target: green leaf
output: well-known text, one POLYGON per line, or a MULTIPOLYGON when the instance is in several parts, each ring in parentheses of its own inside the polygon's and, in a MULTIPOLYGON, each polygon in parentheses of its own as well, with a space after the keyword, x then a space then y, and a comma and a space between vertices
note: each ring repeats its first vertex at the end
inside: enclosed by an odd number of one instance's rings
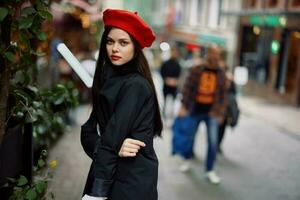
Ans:
POLYGON ((27 67, 33 63, 33 61, 31 57, 31 53, 30 55, 29 52, 23 52, 23 56, 22 54, 21 60, 22 64, 26 65, 27 67))
POLYGON ((34 86, 30 85, 28 86, 27 87, 27 88, 34 92, 36 95, 39 91, 38 88, 34 86))
POLYGON ((22 14, 25 15, 29 15, 34 13, 37 11, 32 7, 26 7, 22 9, 22 14))
POLYGON ((16 200, 24 200, 24 197, 22 196, 18 196, 16 200))
MULTIPOLYGON (((42 102, 38 101, 33 101, 32 103, 35 108, 40 108, 42 106, 42 102)), ((37 109, 37 112, 41 112, 39 110, 41 109, 37 109)), ((41 111, 43 111, 42 109, 41 111)))
POLYGON ((38 11, 44 10, 45 9, 45 5, 43 1, 35 1, 35 6, 38 11))
POLYGON ((33 18, 31 17, 22 17, 19 21, 19 29, 26 29, 30 28, 33 22, 33 18))
POLYGON ((42 109, 37 109, 36 112, 37 115, 43 118, 45 114, 44 110, 42 109))
POLYGON ((16 97, 20 97, 21 98, 17 100, 21 100, 27 107, 29 104, 30 101, 31 103, 31 97, 27 94, 29 93, 27 93, 22 90, 15 90, 13 91, 16 97), (23 99, 24 101, 24 102, 22 101, 23 99))
POLYGON ((39 158, 38 163, 39 168, 43 168, 41 167, 45 166, 45 163, 41 158, 40 160, 39 158))
POLYGON ((17 186, 22 186, 27 184, 28 182, 27 178, 24 176, 22 174, 18 180, 17 186))
POLYGON ((29 200, 33 200, 37 199, 37 193, 33 190, 35 189, 31 189, 26 193, 26 197, 25 198, 29 200))
POLYGON ((36 131, 40 134, 44 134, 47 130, 45 126, 38 126, 36 129, 36 131))
POLYGON ((54 101, 54 105, 59 105, 63 103, 65 99, 64 96, 60 96, 54 101))
POLYGON ((53 17, 51 13, 45 10, 42 10, 37 13, 41 16, 41 17, 50 21, 54 18, 53 17))
POLYGON ((47 36, 45 32, 40 31, 37 35, 38 39, 41 40, 46 40, 47 38, 47 36))
POLYGON ((6 8, 0 7, 0 21, 1 21, 6 17, 8 13, 8 9, 6 8))
POLYGON ((11 51, 10 53, 9 51, 5 53, 5 56, 10 62, 15 63, 16 61, 15 60, 15 56, 11 51))
POLYGON ((31 37, 24 32, 23 31, 19 31, 19 37, 20 43, 24 46, 26 47, 24 48, 28 48, 26 49, 30 48, 30 42, 29 44, 30 38, 31 37))
POLYGON ((30 107, 29 109, 28 107, 28 113, 25 120, 27 123, 32 123, 36 121, 37 121, 38 117, 36 112, 34 108, 30 107))
POLYGON ((37 192, 41 194, 42 193, 47 189, 47 182, 45 181, 41 181, 43 182, 39 182, 36 186, 36 188, 37 192))
POLYGON ((48 154, 47 150, 43 149, 40 154, 41 157, 46 157, 48 154))
POLYGON ((24 113, 19 111, 19 112, 16 113, 16 115, 18 118, 22 118, 24 115, 24 113))
POLYGON ((32 51, 31 53, 34 55, 38 56, 39 57, 45 56, 47 54, 43 52, 32 51))

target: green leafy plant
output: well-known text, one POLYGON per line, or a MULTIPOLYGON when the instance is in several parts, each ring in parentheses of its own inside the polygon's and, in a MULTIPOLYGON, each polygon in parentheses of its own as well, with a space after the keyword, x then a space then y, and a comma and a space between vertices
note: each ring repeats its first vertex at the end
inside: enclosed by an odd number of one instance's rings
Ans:
MULTIPOLYGON (((49 1, 45 0, 2 0, 0 3, 0 21, 1 25, 0 34, 0 74, 1 72, 0 81, 0 145, 1 143, 7 127, 9 108, 14 107, 8 104, 9 95, 11 92, 11 85, 14 84, 14 87, 19 87, 19 92, 28 85, 33 85, 37 75, 36 57, 44 54, 41 52, 37 51, 38 42, 46 39, 46 33, 42 31, 42 23, 46 20, 52 20, 52 16, 49 10, 49 1)), ((24 90, 23 94, 27 92, 24 90)), ((16 89, 12 91, 17 91, 16 89)))
POLYGON ((64 118, 67 114, 70 108, 75 108, 78 104, 78 96, 79 92, 75 87, 73 82, 69 81, 68 82, 56 84, 56 85, 49 89, 39 89, 33 86, 29 86, 21 88, 19 87, 12 87, 10 103, 11 101, 13 106, 10 110, 9 116, 13 119, 9 121, 15 124, 18 123, 32 123, 33 125, 34 149, 41 149, 48 148, 65 130, 66 124, 64 118))
POLYGON ((33 135, 35 139, 35 149, 48 148, 51 144, 53 142, 58 139, 58 137, 64 133, 66 126, 65 119, 63 118, 67 117, 68 110, 77 106, 78 104, 78 95, 79 93, 72 82, 68 82, 64 84, 58 84, 49 90, 42 90, 40 93, 40 97, 42 100, 43 104, 35 104, 36 116, 35 115, 36 121, 33 122, 33 135))
MULTIPOLYGON (((8 129, 18 125, 23 125, 30 122, 33 126, 33 132, 35 148, 47 148, 51 142, 63 133, 65 125, 62 120, 66 115, 67 110, 77 105, 78 92, 71 83, 55 84, 50 88, 42 89, 37 86, 38 69, 37 62, 37 58, 46 55, 40 49, 38 45, 48 39, 46 32, 43 31, 43 22, 52 20, 52 16, 49 10, 51 0, 1 0, 0 3, 0 103, 0 145, 1 145, 5 134, 8 129)), ((15 181, 14 192, 11 199, 35 199, 34 196, 43 197, 45 186, 48 182, 48 175, 39 180, 36 172, 32 182, 23 175, 15 181)), ((38 161, 38 167, 43 167, 41 166, 42 161, 38 161)))
POLYGON ((49 181, 50 181, 52 177, 53 169, 56 167, 57 163, 55 160, 50 162, 48 165, 46 161, 47 155, 47 151, 43 150, 40 155, 40 157, 38 161, 36 166, 34 168, 34 173, 35 175, 33 181, 29 181, 26 177, 21 175, 18 179, 8 178, 8 183, 3 187, 9 187, 13 188, 13 192, 12 194, 9 198, 9 200, 37 200, 54 199, 54 194, 51 192, 47 191, 49 181))
POLYGON ((47 35, 42 28, 42 24, 47 20, 52 20, 52 16, 49 11, 50 1, 46 0, 2 0, 0 3, 0 21, 1 25, 0 34, 0 125, 0 146, 7 127, 12 127, 18 124, 32 123, 34 128, 35 145, 44 147, 48 147, 51 140, 55 140, 64 130, 65 125, 63 119, 66 114, 67 110, 77 105, 78 92, 70 82, 55 85, 51 88, 43 89, 38 88, 36 84, 38 73, 37 58, 45 55, 38 48, 38 44, 47 39, 47 35))

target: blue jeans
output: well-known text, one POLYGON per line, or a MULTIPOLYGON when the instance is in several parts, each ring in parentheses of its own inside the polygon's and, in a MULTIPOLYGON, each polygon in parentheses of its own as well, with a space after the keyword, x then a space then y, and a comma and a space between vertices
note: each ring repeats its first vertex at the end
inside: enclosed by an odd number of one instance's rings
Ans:
POLYGON ((218 123, 217 119, 208 115, 208 113, 198 113, 196 114, 191 114, 190 117, 191 117, 190 130, 193 136, 195 137, 199 125, 201 121, 204 121, 206 125, 207 133, 207 144, 206 167, 206 171, 210 171, 213 170, 216 157, 218 142, 218 123))

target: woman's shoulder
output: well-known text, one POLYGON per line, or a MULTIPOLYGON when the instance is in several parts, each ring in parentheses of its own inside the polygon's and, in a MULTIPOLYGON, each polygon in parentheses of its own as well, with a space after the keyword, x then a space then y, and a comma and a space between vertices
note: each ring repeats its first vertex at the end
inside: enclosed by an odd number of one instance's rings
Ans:
POLYGON ((151 91, 151 87, 148 81, 141 75, 136 73, 136 74, 131 75, 127 80, 125 84, 127 89, 134 90, 150 95, 152 90, 151 91))

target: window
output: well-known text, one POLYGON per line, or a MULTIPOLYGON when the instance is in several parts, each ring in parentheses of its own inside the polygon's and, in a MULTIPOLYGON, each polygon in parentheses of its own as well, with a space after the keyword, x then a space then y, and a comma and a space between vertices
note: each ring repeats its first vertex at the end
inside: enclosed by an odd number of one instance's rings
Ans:
POLYGON ((208 26, 212 28, 216 28, 218 26, 218 22, 220 9, 219 4, 221 3, 217 0, 211 0, 209 4, 208 13, 208 26))
POLYGON ((255 8, 256 6, 257 0, 251 0, 249 1, 248 2, 248 7, 251 8, 255 8))
POLYGON ((292 0, 292 7, 299 7, 300 5, 300 0, 292 0))
POLYGON ((202 2, 203 4, 202 0, 198 0, 197 3, 197 18, 198 24, 200 24, 202 20, 202 15, 203 17, 202 12, 202 5, 203 7, 202 2))
POLYGON ((278 0, 268 0, 267 7, 272 7, 270 8, 277 7, 278 3, 278 0))
POLYGON ((189 5, 190 1, 182 0, 181 0, 182 12, 182 23, 184 24, 188 24, 189 18, 189 12, 190 14, 189 9, 189 5))

